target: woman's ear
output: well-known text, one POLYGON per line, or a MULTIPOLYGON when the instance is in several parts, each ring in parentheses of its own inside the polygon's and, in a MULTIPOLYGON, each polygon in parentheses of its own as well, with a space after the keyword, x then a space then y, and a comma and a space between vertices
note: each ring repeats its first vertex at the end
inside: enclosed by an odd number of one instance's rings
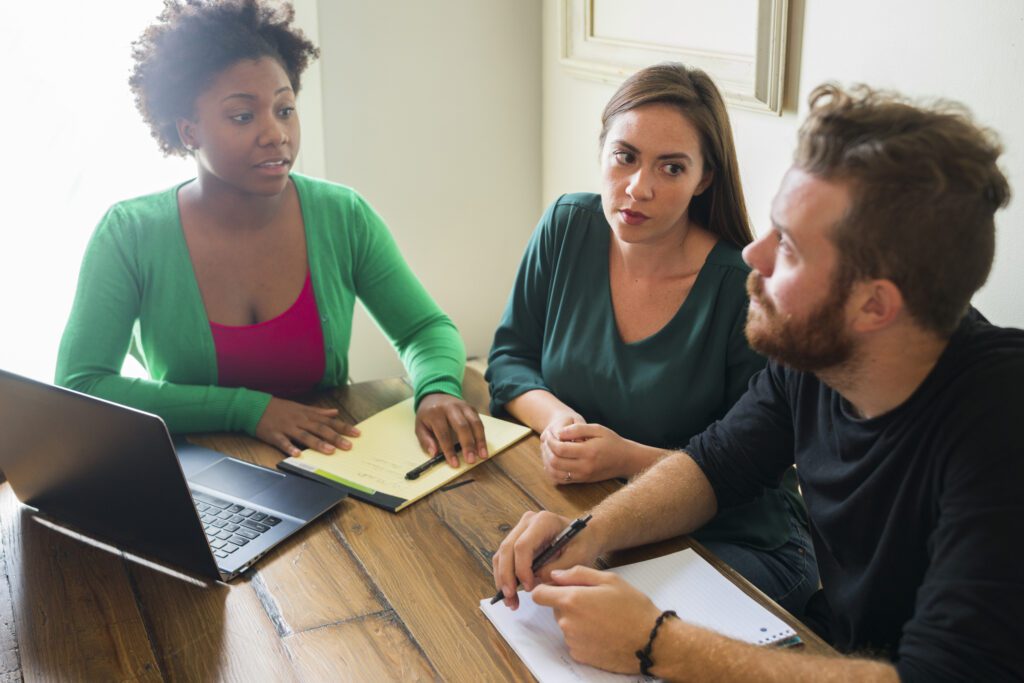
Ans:
POLYGON ((702 178, 695 191, 693 196, 700 196, 711 184, 715 173, 710 169, 706 169, 702 178))
POLYGON ((176 126, 180 141, 185 148, 190 152, 194 151, 198 146, 195 139, 194 126, 193 122, 183 118, 179 118, 176 122, 176 126))

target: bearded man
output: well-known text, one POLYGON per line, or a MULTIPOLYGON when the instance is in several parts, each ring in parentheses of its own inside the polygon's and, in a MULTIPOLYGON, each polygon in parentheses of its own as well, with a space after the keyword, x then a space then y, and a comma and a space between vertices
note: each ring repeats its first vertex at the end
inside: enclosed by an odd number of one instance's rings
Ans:
POLYGON ((495 584, 514 608, 516 581, 533 591, 534 602, 553 607, 573 658, 606 669, 679 680, 821 681, 1022 680, 1024 673, 1024 572, 1017 557, 1024 530, 1024 331, 990 325, 969 303, 989 274, 994 252, 994 213, 1009 201, 1009 186, 996 164, 1001 149, 993 134, 976 126, 963 108, 948 102, 918 107, 895 94, 825 85, 813 91, 794 160, 772 205, 771 230, 745 249, 750 303, 746 332, 752 347, 772 359, 727 416, 595 507, 589 527, 569 544, 560 558, 534 575, 530 561, 569 521, 548 512, 526 514, 494 555, 495 584), (805 608, 802 619, 849 658, 828 658, 749 646, 675 619, 658 619, 663 610, 616 576, 586 567, 604 552, 684 534, 698 528, 723 508, 742 503, 770 487, 795 463, 806 502, 822 585, 805 608), (660 623, 645 662, 638 658, 657 619, 660 623))

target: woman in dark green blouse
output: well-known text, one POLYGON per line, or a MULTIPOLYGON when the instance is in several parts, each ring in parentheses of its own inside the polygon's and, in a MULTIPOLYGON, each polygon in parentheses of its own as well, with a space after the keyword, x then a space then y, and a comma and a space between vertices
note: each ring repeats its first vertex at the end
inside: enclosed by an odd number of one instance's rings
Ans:
MULTIPOLYGON (((634 475, 662 457, 686 457, 673 452, 728 411, 766 361, 749 349, 745 337, 747 268, 739 252, 752 238, 741 190, 730 126, 720 94, 705 73, 677 64, 664 64, 644 69, 626 81, 605 108, 601 138, 602 193, 563 195, 546 211, 528 245, 490 355, 488 371, 493 413, 509 413, 541 434, 544 466, 554 484, 565 485, 634 475)), ((804 510, 791 470, 776 489, 744 507, 723 512, 695 536, 775 600, 798 614, 819 583, 804 510)))

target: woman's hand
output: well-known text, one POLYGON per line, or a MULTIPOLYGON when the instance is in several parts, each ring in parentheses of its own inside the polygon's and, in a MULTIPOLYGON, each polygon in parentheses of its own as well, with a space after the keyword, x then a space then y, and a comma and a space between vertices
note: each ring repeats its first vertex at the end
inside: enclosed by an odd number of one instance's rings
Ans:
POLYGON ((564 427, 574 424, 585 424, 586 420, 582 416, 575 412, 571 411, 555 413, 540 433, 540 438, 542 442, 546 440, 553 439, 557 440, 557 433, 564 427))
POLYGON ((432 393, 423 397, 417 410, 416 417, 415 433, 424 451, 433 456, 442 451, 448 464, 452 467, 458 467, 459 459, 455 446, 459 445, 465 461, 470 464, 488 457, 484 428, 477 411, 460 399, 445 393, 432 393))
POLYGON ((575 423, 554 431, 550 438, 542 438, 541 449, 544 468, 554 484, 569 484, 602 481, 616 477, 627 477, 635 474, 660 458, 664 452, 621 437, 611 429, 598 424, 581 424, 575 423))
POLYGON ((328 454, 333 453, 336 447, 348 451, 352 445, 344 436, 357 437, 360 433, 357 428, 337 418, 338 409, 318 408, 287 400, 273 397, 264 412, 256 428, 256 437, 277 448, 289 456, 298 456, 301 452, 296 444, 328 454))

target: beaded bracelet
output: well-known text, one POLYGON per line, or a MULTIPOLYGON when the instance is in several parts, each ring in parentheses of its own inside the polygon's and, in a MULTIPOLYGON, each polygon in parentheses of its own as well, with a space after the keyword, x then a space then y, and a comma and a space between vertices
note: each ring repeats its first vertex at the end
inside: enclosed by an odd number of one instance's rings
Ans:
POLYGON ((670 617, 679 618, 674 610, 666 610, 657 618, 646 645, 642 650, 638 650, 634 653, 640 664, 640 671, 642 675, 649 676, 653 676, 649 669, 655 664, 650 656, 652 649, 654 640, 660 627, 665 619, 670 617))

